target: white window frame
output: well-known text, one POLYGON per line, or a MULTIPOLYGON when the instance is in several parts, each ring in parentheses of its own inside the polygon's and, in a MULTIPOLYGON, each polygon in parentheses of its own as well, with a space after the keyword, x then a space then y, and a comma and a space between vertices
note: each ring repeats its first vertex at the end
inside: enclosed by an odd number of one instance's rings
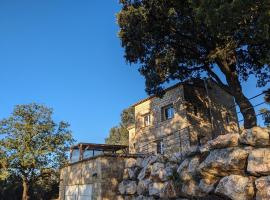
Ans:
POLYGON ((147 115, 146 113, 143 117, 144 123, 145 128, 147 126, 149 126, 151 125, 151 116, 149 112, 147 115))

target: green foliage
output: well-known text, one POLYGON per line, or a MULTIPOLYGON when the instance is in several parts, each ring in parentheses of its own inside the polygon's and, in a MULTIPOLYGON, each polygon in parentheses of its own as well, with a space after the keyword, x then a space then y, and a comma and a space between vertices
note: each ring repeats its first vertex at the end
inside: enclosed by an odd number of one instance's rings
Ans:
POLYGON ((128 135, 129 133, 127 129, 127 127, 135 123, 134 108, 135 107, 129 107, 131 108, 124 109, 121 114, 121 123, 117 126, 114 127, 110 129, 108 138, 105 139, 105 143, 108 144, 109 144, 128 145, 128 141, 129 139, 128 135))
POLYGON ((124 145, 128 145, 128 131, 125 127, 120 125, 121 126, 118 126, 111 128, 109 134, 108 138, 105 139, 105 143, 107 144, 124 145))
POLYGON ((135 112, 134 107, 130 107, 128 108, 123 110, 121 114, 121 124, 125 127, 127 127, 134 124, 135 123, 135 119, 134 112, 135 112))
POLYGON ((235 97, 237 103, 245 119, 245 127, 248 126, 248 120, 251 125, 256 125, 255 110, 246 108, 252 107, 250 103, 244 95, 242 91, 241 82, 247 80, 251 74, 257 78, 257 86, 265 86, 270 80, 270 0, 261 0, 257 1, 251 0, 205 0, 201 1, 185 0, 121 0, 122 8, 117 17, 120 28, 119 36, 125 51, 126 62, 138 64, 140 73, 145 77, 146 83, 146 91, 150 94, 163 95, 163 84, 172 80, 178 80, 183 81, 193 78, 198 78, 206 76, 210 78, 222 88, 235 97), (222 77, 218 71, 222 72, 227 81, 223 81, 222 77))
MULTIPOLYGON (((65 122, 55 123, 52 118, 53 110, 44 106, 32 103, 34 104, 20 105, 16 106, 12 114, 9 118, 0 121, 0 134, 2 134, 0 142, 0 151, 3 152, 1 159, 5 165, 0 167, 6 170, 10 174, 18 176, 24 182, 29 186, 32 186, 43 180, 44 177, 48 176, 52 177, 55 173, 57 168, 61 167, 67 163, 67 156, 66 152, 73 141, 69 125, 65 122)), ((41 187, 45 188, 46 184, 41 187)))
POLYGON ((265 91, 265 95, 264 99, 269 105, 270 103, 270 88, 265 91))
POLYGON ((264 121, 264 123, 266 126, 270 126, 270 110, 269 110, 265 108, 261 109, 260 110, 261 115, 262 113, 262 117, 264 121))
MULTIPOLYGON (((270 110, 265 108, 264 108, 260 110, 260 112, 262 115, 263 121, 264 119, 264 124, 269 127, 270 125, 270 110)), ((269 89, 265 91, 265 96, 264 98, 266 103, 270 105, 270 87, 269 89)))
POLYGON ((23 189, 22 184, 22 180, 16 174, 12 174, 7 178, 9 179, 1 180, 0 181, 0 199, 5 200, 16 200, 21 199, 22 195, 22 191, 23 189))
POLYGON ((217 64, 222 72, 226 72, 225 61, 227 65, 234 64, 235 68, 226 70, 237 72, 242 79, 246 80, 250 74, 255 74, 258 78, 258 85, 264 85, 269 81, 270 45, 270 40, 269 36, 270 32, 270 5, 269 0, 256 1, 250 0, 223 1, 217 0, 211 0, 197 1, 185 0, 181 1, 175 0, 126 0, 122 2, 122 9, 118 14, 118 21, 120 28, 119 36, 125 49, 125 56, 128 62, 141 64, 140 71, 146 78, 147 92, 152 93, 159 89, 159 85, 171 79, 176 79, 185 80, 191 77, 196 77, 200 76, 202 72, 206 72, 217 82, 216 77, 212 75, 212 68, 217 64))

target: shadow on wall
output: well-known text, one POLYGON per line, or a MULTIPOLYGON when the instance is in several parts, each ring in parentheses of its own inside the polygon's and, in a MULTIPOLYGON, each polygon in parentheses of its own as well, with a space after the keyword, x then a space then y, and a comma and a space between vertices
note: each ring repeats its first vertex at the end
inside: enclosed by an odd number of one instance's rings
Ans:
POLYGON ((156 153, 161 143, 164 149, 170 149, 170 151, 188 151, 188 149, 201 145, 221 134, 234 133, 239 131, 238 122, 233 98, 213 83, 208 82, 207 87, 202 80, 189 84, 183 84, 167 91, 163 98, 153 97, 135 106, 135 117, 136 121, 134 138, 130 138, 130 142, 138 145, 130 145, 131 148, 135 148, 135 152, 146 153, 156 153), (171 105, 174 111, 173 117, 167 116, 171 114, 169 109, 171 105), (150 117, 150 123, 146 124, 149 115, 150 117))

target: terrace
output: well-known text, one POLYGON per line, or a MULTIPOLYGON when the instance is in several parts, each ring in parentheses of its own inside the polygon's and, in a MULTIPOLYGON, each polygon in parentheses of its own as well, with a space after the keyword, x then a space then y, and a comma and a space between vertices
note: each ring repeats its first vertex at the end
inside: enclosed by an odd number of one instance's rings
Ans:
POLYGON ((89 158, 90 158, 102 155, 111 155, 124 154, 128 154, 128 146, 122 145, 114 145, 104 144, 84 143, 80 143, 76 145, 75 145, 70 148, 70 163, 73 163, 88 159, 89 158))

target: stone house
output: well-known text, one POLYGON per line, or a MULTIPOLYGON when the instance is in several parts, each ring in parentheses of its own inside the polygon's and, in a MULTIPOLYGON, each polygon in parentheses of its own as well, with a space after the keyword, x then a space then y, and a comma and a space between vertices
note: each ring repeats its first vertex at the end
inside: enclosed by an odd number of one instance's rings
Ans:
POLYGON ((135 109, 135 124, 129 127, 129 146, 85 143, 81 143, 72 147, 70 153, 70 164, 60 170, 59 200, 106 200, 117 199, 118 191, 118 185, 122 181, 127 163, 131 158, 135 158, 149 154, 162 154, 169 155, 175 152, 180 152, 183 156, 194 149, 219 135, 230 133, 235 133, 239 131, 237 115, 235 110, 233 97, 226 93, 215 84, 210 81, 196 79, 181 84, 177 84, 167 89, 165 94, 161 99, 155 96, 151 96, 133 105, 135 109))
POLYGON ((165 90, 165 95, 161 98, 155 96, 151 96, 134 104, 135 116, 135 124, 129 127, 129 153, 154 153, 169 154, 175 152, 182 152, 183 155, 212 139, 216 138, 219 135, 231 133, 235 133, 239 131, 238 120, 233 97, 227 93, 214 83, 209 80, 194 79, 183 83, 174 85, 165 90))

